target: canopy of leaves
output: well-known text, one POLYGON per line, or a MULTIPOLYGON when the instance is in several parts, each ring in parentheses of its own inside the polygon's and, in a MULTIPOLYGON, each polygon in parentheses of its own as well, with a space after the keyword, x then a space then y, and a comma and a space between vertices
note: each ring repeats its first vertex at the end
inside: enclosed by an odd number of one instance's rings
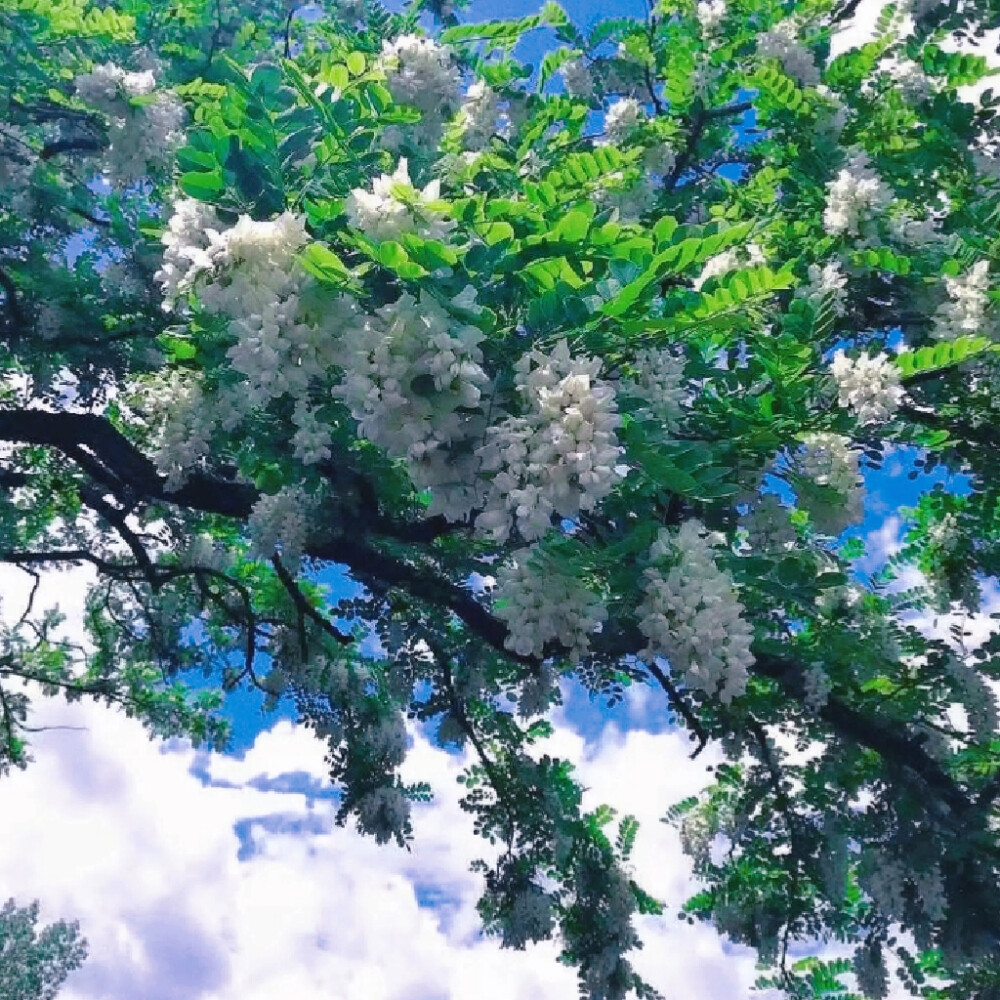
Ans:
POLYGON ((587 813, 571 764, 539 749, 562 684, 578 684, 613 709, 632 686, 649 685, 691 733, 693 751, 718 740, 728 759, 703 797, 664 806, 704 886, 685 911, 759 951, 765 987, 796 997, 885 995, 889 968, 915 996, 995 997, 1000 936, 1000 744, 995 701, 999 640, 968 649, 962 624, 1000 567, 996 289, 1000 119, 991 89, 970 102, 958 90, 989 75, 968 45, 1000 24, 996 3, 967 0, 884 8, 869 42, 829 57, 857 0, 659 0, 647 18, 607 18, 584 34, 555 2, 522 19, 472 25, 447 5, 416 1, 394 15, 372 0, 336 0, 302 9, 274 0, 8 0, 0 14, 0 560, 24 573, 24 595, 6 595, 0 649, 0 768, 26 765, 30 688, 117 704, 160 734, 225 746, 224 696, 245 686, 291 702, 329 748, 330 777, 342 790, 340 817, 383 842, 410 838, 409 809, 432 789, 400 780, 408 721, 433 727, 442 745, 472 750, 463 805, 493 852, 481 865, 483 925, 512 948, 556 936, 589 998, 656 995, 631 967, 636 915, 662 912, 628 865, 636 824, 606 807, 587 813), (892 458, 917 482, 901 548, 874 578, 858 572, 864 473, 892 458), (84 644, 67 641, 55 615, 34 609, 39 575, 85 564, 92 572, 84 644), (855 961, 790 963, 789 950, 834 941, 856 949, 855 961), (542 27, 556 39, 537 67, 520 61, 520 39, 542 27), (346 567, 355 589, 331 595, 323 580, 332 563, 346 567), (961 624, 930 635, 920 624, 937 613, 961 624))

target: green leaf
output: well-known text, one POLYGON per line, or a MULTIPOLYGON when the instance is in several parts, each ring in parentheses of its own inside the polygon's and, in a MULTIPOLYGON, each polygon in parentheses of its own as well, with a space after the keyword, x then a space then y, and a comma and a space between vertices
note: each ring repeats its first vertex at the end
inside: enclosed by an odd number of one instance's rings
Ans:
POLYGON ((353 279, 349 270, 338 255, 328 247, 320 243, 310 243, 301 254, 299 260, 304 269, 322 282, 338 285, 350 284, 353 279))
POLYGON ((366 70, 366 60, 364 54, 357 51, 353 51, 345 58, 346 66, 350 74, 354 76, 360 76, 366 70))
POLYGON ((998 351, 1000 347, 988 338, 980 336, 964 336, 932 346, 923 347, 913 351, 902 352, 896 356, 895 362, 904 380, 932 371, 946 369, 987 351, 998 351))
POLYGON ((178 182, 181 189, 187 194, 196 199, 210 201, 226 187, 221 171, 217 169, 209 172, 188 172, 181 175, 178 182))
POLYGON ((557 222, 553 230, 553 236, 557 239, 569 242, 580 242, 585 238, 590 226, 591 217, 581 210, 573 210, 568 213, 557 222))

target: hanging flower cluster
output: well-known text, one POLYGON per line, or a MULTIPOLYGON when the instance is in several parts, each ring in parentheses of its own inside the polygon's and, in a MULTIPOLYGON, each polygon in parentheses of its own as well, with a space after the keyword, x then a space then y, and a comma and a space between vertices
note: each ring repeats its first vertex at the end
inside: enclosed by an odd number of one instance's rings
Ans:
POLYGON ((651 566, 644 571, 643 599, 638 608, 639 628, 649 642, 642 655, 648 658, 663 657, 669 660, 672 669, 690 686, 727 703, 745 691, 748 667, 754 662, 751 650, 753 630, 745 618, 731 574, 717 566, 714 551, 720 540, 709 534, 702 523, 692 519, 684 522, 674 534, 662 528, 650 551, 651 566))
POLYGON ((352 190, 346 201, 345 208, 350 224, 374 240, 398 240, 403 233, 414 233, 426 239, 444 240, 454 228, 454 222, 448 218, 440 199, 440 180, 433 180, 421 190, 414 187, 410 179, 407 158, 400 158, 396 169, 392 175, 384 174, 373 181, 371 192, 359 188, 352 190))
POLYGON ((342 333, 337 362, 345 371, 333 394, 348 406, 362 436, 384 448, 391 457, 404 459, 415 485, 433 490, 431 511, 458 520, 468 516, 480 495, 474 479, 477 462, 471 444, 482 437, 486 424, 479 404, 490 391, 489 379, 483 369, 480 345, 485 335, 476 327, 457 321, 431 297, 406 295, 354 323, 342 333))
POLYGON ((751 243, 743 247, 733 247, 710 258, 706 261, 700 274, 693 282, 694 290, 700 290, 707 281, 713 278, 718 278, 742 267, 758 266, 766 262, 762 249, 757 243, 751 243))
POLYGON ((638 400, 640 404, 632 408, 631 413, 636 420, 651 423, 668 433, 676 430, 682 418, 683 406, 688 394, 684 379, 685 359, 669 349, 643 349, 636 353, 635 364, 637 375, 634 380, 623 381, 621 391, 625 394, 638 400))
POLYGON ((613 386, 599 378, 600 359, 571 357, 567 343, 563 340, 547 355, 539 351, 528 352, 516 364, 516 387, 523 412, 489 428, 485 444, 478 450, 483 472, 492 478, 484 509, 476 521, 477 528, 504 542, 515 527, 525 540, 539 539, 549 529, 553 514, 569 519, 596 507, 623 477, 618 465, 623 452, 615 432, 620 421, 613 386))
POLYGON ((900 383, 900 370, 886 354, 882 353, 876 356, 862 355, 855 359, 848 358, 844 351, 836 351, 830 370, 837 385, 839 405, 853 410, 860 424, 882 423, 890 419, 895 412, 904 393, 900 383))
POLYGON ((163 92, 151 100, 133 104, 133 98, 149 98, 155 93, 156 81, 153 71, 129 72, 111 62, 95 67, 91 72, 77 76, 75 82, 77 93, 81 100, 103 112, 108 118, 110 143, 106 155, 106 168, 110 179, 116 183, 129 183, 164 165, 183 138, 184 109, 178 98, 163 92))
POLYGON ((937 339, 948 340, 963 336, 985 332, 986 311, 989 301, 989 260, 981 260, 972 266, 966 274, 960 277, 946 276, 944 280, 949 300, 938 307, 934 315, 931 333, 937 339))
POLYGON ((411 127, 406 134, 420 147, 433 145, 440 137, 444 123, 459 109, 461 77, 448 49, 429 38, 411 34, 404 34, 392 40, 384 40, 382 44, 381 63, 389 90, 396 101, 417 108, 423 116, 419 125, 411 127))
POLYGON ((892 194, 871 165, 868 155, 862 150, 856 150, 828 187, 827 202, 823 218, 824 225, 830 233, 857 236, 864 234, 865 224, 885 208, 892 198, 892 194))
POLYGON ((763 58, 774 58, 781 64, 784 72, 805 87, 815 87, 820 81, 820 73, 813 55, 799 40, 799 26, 790 18, 779 23, 759 37, 757 45, 757 54, 763 58))
POLYGON ((859 470, 859 456, 848 438, 834 433, 823 432, 808 435, 794 460, 793 475, 798 497, 798 506, 807 511, 814 526, 820 533, 835 536, 848 526, 861 520, 863 515, 864 483, 859 470))
POLYGON ((518 655, 541 657, 547 644, 555 641, 569 651, 572 658, 578 659, 586 654, 590 637, 607 617, 607 611, 600 597, 586 587, 575 573, 565 571, 557 560, 536 545, 520 551, 515 558, 501 567, 497 574, 496 615, 507 623, 509 632, 504 644, 518 655))
POLYGON ((838 261, 831 261, 821 266, 817 264, 810 264, 807 270, 808 281, 796 290, 796 295, 805 299, 816 311, 828 305, 837 316, 843 316, 846 312, 848 296, 847 289, 847 279, 838 261))
POLYGON ((262 495, 254 505, 248 520, 248 532, 251 542, 251 551, 256 558, 269 560, 278 552, 284 564, 291 569, 297 568, 302 556, 308 533, 308 517, 313 504, 300 486, 282 488, 276 494, 262 495))

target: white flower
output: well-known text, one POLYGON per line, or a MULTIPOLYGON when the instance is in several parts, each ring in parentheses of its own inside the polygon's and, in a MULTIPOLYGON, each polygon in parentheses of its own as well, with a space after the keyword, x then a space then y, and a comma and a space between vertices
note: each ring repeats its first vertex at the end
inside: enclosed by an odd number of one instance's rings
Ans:
POLYGON ((490 394, 490 382, 482 366, 480 344, 485 337, 478 328, 455 320, 429 296, 416 299, 408 294, 347 327, 338 344, 338 363, 346 374, 333 393, 348 406, 362 436, 385 449, 391 457, 404 460, 415 486, 432 490, 431 513, 442 513, 455 521, 466 517, 482 496, 475 476, 479 463, 469 444, 482 436, 486 421, 480 410, 481 401, 490 394))
POLYGON ((703 32, 707 35, 714 33, 726 15, 726 5, 725 0, 702 0, 697 4, 696 15, 703 32))
POLYGON ((503 926, 503 942, 506 947, 522 950, 528 942, 546 938, 549 934, 553 923, 552 904, 548 895, 538 886, 532 884, 516 894, 503 926))
POLYGON ((762 265, 766 262, 761 247, 755 243, 751 243, 742 248, 733 247, 710 258, 705 263, 701 273, 693 282, 694 289, 699 291, 709 279, 720 277, 732 271, 742 267, 762 265))
POLYGON ((582 59, 575 59, 567 62, 560 68, 565 84, 567 93, 574 97, 589 98, 594 94, 594 81, 589 69, 582 59))
POLYGON ((811 87, 820 83, 820 74, 812 53, 798 39, 799 28, 793 19, 789 18, 779 23, 759 37, 757 45, 757 54, 763 58, 775 58, 781 63, 785 73, 805 87, 811 87))
POLYGON ((665 348, 657 349, 644 349, 636 353, 635 366, 638 373, 637 379, 623 382, 622 390, 626 395, 637 398, 641 403, 631 411, 637 420, 653 423, 667 433, 676 431, 683 413, 682 405, 686 400, 688 393, 684 386, 684 358, 665 348))
POLYGON ((561 341, 550 354, 529 351, 517 363, 515 381, 524 412, 488 429, 486 443, 476 451, 485 474, 491 476, 490 489, 483 512, 476 520, 477 527, 503 542, 514 526, 527 541, 539 538, 548 530, 553 513, 571 519, 582 510, 593 510, 621 478, 618 463, 623 451, 614 432, 620 421, 613 386, 599 378, 600 359, 571 357, 566 341, 561 341))
POLYGON ((614 143, 626 141, 642 119, 642 110, 637 100, 633 98, 623 98, 616 101, 608 108, 605 118, 605 132, 609 140, 614 143))
POLYGON ((813 433, 804 438, 803 447, 795 457, 793 475, 798 496, 798 506, 807 511, 817 531, 832 536, 838 535, 845 527, 861 520, 863 515, 864 483, 859 471, 859 456, 848 438, 836 433, 813 433))
POLYGON ((861 235, 865 225, 891 201, 892 194, 872 167, 866 152, 858 150, 852 154, 847 164, 828 185, 827 203, 823 218, 824 226, 834 234, 861 235))
POLYGON ((43 340, 51 340, 60 336, 67 317, 65 310, 60 305, 46 302, 41 305, 36 313, 35 330, 43 340))
POLYGON ((939 306, 934 315, 932 336, 939 339, 954 339, 961 336, 985 332, 986 312, 989 301, 989 260, 980 260, 962 277, 945 276, 944 281, 950 301, 939 306))
POLYGON ((390 839, 401 839, 405 834, 410 815, 410 802, 399 788, 395 786, 377 788, 363 795, 355 805, 359 827, 362 831, 373 835, 379 844, 387 843, 390 839))
POLYGON ((407 159, 401 158, 393 175, 384 174, 374 181, 370 192, 360 188, 352 190, 346 201, 346 210, 350 224, 375 240, 397 240, 403 233, 414 232, 427 239, 444 240, 455 226, 440 203, 440 180, 434 180, 421 190, 414 187, 409 176, 407 159))
POLYGON ((185 115, 182 103, 171 94, 161 93, 151 102, 133 105, 130 99, 153 94, 156 86, 155 75, 149 70, 137 73, 129 72, 111 63, 107 63, 77 77, 75 82, 78 95, 85 102, 101 110, 108 117, 110 142, 104 158, 111 181, 127 183, 145 175, 151 169, 163 166, 183 139, 182 130, 185 115))
POLYGON ((765 553, 786 550, 794 546, 797 540, 797 535, 789 517, 789 510, 781 504, 775 494, 767 493, 754 502, 745 518, 744 525, 748 534, 748 543, 754 552, 765 553))
POLYGON ((796 289, 796 296, 805 298, 814 309, 818 310, 828 305, 838 317, 846 314, 848 296, 846 288, 847 279, 838 261, 830 261, 824 265, 812 264, 808 267, 808 282, 796 289))
POLYGON ((745 619, 731 574, 719 568, 715 560, 714 548, 717 542, 697 520, 687 520, 674 534, 662 528, 650 552, 652 566, 644 571, 644 598, 637 609, 640 631, 649 641, 642 654, 646 658, 665 657, 673 669, 689 686, 728 702, 745 691, 748 667, 754 662, 751 648, 753 629, 745 619))
POLYGON ((254 505, 247 523, 247 529, 251 542, 251 553, 255 559, 269 560, 279 551, 283 563, 292 573, 297 573, 307 538, 308 526, 308 517, 312 510, 312 502, 301 486, 283 487, 278 493, 261 496, 254 505))
POLYGON ((439 116, 457 108, 460 84, 460 76, 449 51, 429 38, 406 33, 391 41, 385 40, 382 45, 382 61, 390 91, 397 101, 414 106, 429 116, 439 116))
POLYGON ((840 405, 853 410, 860 424, 881 423, 889 420, 897 408, 904 393, 900 386, 900 370, 884 352, 874 357, 862 355, 856 359, 849 359, 841 349, 835 354, 830 371, 837 384, 840 405))
POLYGON ((622 171, 616 171, 601 178, 594 188, 592 194, 595 202, 603 208, 616 208, 618 221, 625 223, 635 222, 648 213, 656 204, 660 192, 650 176, 644 174, 626 184, 622 171))
POLYGON ((890 69, 890 76, 907 101, 913 104, 919 103, 927 99, 933 92, 932 82, 923 71, 922 67, 912 60, 908 59, 903 59, 894 63, 890 69))
MULTIPOLYGON (((518 554, 512 561, 502 566, 497 573, 496 602, 495 614, 509 626, 505 646, 521 656, 542 657, 546 644, 554 641, 569 650, 571 658, 578 659, 586 654, 591 635, 607 617, 607 611, 599 596, 586 588, 576 574, 564 572, 557 560, 537 546, 532 546, 518 554)), ((532 704, 522 698, 521 713, 530 716, 532 704)))
POLYGON ((153 459, 160 474, 166 477, 166 490, 171 491, 181 489, 189 473, 208 453, 211 434, 214 426, 214 414, 199 381, 174 371, 169 373, 158 382, 144 386, 143 401, 158 429, 153 459))
POLYGON ((499 95, 485 83, 477 80, 469 88, 460 110, 459 118, 464 144, 470 150, 480 150, 486 147, 493 136, 499 133, 500 105, 499 95))

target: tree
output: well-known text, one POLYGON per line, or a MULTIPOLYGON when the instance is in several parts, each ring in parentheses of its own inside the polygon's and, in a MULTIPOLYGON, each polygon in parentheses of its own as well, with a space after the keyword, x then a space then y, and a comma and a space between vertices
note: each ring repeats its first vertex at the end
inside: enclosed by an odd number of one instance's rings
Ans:
POLYGON ((35 930, 40 910, 37 901, 26 907, 17 907, 13 899, 9 899, 0 910, 0 996, 5 1000, 53 1000, 69 973, 79 968, 87 956, 86 942, 80 938, 78 924, 59 921, 44 928, 39 935, 35 930))
POLYGON ((858 0, 660 0, 645 18, 608 18, 583 34, 554 2, 530 18, 474 24, 430 0, 393 15, 371 0, 309 5, 221 0, 12 0, 0 13, 0 191, 2 560, 29 574, 88 563, 97 575, 88 600, 89 649, 57 639, 55 618, 28 610, 4 632, 0 682, 3 763, 24 766, 27 700, 18 680, 118 703, 159 732, 224 743, 221 697, 246 684, 293 703, 328 746, 331 777, 344 790, 339 817, 383 842, 410 838, 409 808, 431 790, 401 782, 406 718, 435 725, 441 745, 471 746, 479 762, 465 774, 465 809, 501 858, 484 864, 483 925, 512 948, 557 935, 589 998, 655 995, 630 966, 635 914, 661 912, 627 865, 637 824, 604 808, 586 814, 571 763, 535 751, 562 681, 573 679, 613 707, 634 684, 655 687, 691 734, 694 753, 719 740, 729 760, 706 795, 669 808, 705 886, 686 911, 759 950, 767 985, 790 996, 846 995, 848 970, 865 996, 885 996, 889 957, 912 992, 929 997, 998 996, 1000 745, 993 688, 1000 642, 929 637, 914 616, 974 614, 1000 563, 994 229, 1000 214, 997 99, 959 97, 989 69, 967 46, 1000 23, 995 3, 956 0, 882 9, 869 42, 829 57, 858 0), (926 488, 906 518, 905 547, 872 579, 856 573, 865 479, 892 452, 926 488), (788 962, 790 942, 852 942, 855 962, 788 962), (361 595, 330 601, 319 577, 330 563, 346 565, 361 595), (544 26, 557 40, 534 68, 516 56, 520 38, 544 26), (218 693, 184 684, 193 669, 218 679, 218 693))

